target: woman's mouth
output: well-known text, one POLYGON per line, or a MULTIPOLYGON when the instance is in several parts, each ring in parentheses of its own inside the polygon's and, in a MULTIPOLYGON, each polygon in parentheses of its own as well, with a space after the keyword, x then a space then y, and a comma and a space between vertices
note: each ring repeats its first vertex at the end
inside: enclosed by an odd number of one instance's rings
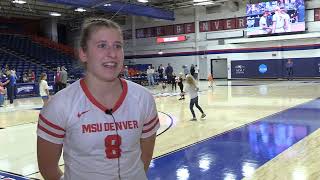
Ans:
POLYGON ((117 64, 116 62, 105 62, 107 63, 103 63, 102 65, 107 68, 114 68, 118 65, 117 64))

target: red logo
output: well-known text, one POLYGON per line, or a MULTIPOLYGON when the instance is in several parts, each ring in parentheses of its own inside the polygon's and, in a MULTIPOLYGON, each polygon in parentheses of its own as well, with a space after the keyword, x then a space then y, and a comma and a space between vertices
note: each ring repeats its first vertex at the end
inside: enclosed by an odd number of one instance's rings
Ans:
POLYGON ((79 118, 84 114, 90 111, 91 110, 86 110, 88 111, 78 112, 77 117, 78 115, 78 119, 79 118))

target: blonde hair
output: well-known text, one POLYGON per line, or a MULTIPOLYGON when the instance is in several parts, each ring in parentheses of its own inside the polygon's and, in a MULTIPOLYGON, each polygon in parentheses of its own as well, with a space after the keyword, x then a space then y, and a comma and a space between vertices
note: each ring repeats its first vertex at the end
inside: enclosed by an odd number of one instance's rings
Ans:
POLYGON ((44 77, 47 77, 47 74, 45 73, 41 73, 39 80, 39 84, 41 81, 42 79, 43 81, 44 77))
POLYGON ((196 82, 192 75, 188 74, 186 77, 186 82, 191 86, 192 86, 196 88, 197 87, 196 82))
POLYGON ((121 36, 123 36, 122 33, 121 27, 115 22, 105 18, 99 18, 95 17, 97 18, 89 18, 85 20, 84 21, 81 29, 80 42, 80 48, 82 48, 85 52, 87 48, 87 42, 90 38, 91 34, 99 28, 103 27, 110 28, 118 30, 121 36))

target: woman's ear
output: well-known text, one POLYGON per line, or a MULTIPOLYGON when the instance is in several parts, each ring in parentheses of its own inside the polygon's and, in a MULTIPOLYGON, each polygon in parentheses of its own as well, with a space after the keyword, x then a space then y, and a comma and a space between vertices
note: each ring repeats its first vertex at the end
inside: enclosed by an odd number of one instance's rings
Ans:
POLYGON ((84 63, 87 62, 87 57, 86 52, 82 49, 84 48, 79 48, 78 53, 79 53, 79 57, 80 61, 84 63))

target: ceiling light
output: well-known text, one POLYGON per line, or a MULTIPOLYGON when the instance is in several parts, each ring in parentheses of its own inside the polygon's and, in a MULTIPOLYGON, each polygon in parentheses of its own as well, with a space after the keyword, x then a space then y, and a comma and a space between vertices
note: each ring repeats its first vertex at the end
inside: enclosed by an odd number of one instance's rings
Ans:
POLYGON ((25 4, 27 2, 23 0, 13 0, 12 3, 21 4, 25 4))
POLYGON ((80 12, 85 12, 86 10, 85 9, 80 7, 80 8, 75 9, 75 11, 80 12))
POLYGON ((149 2, 147 1, 149 0, 138 0, 138 2, 145 3, 149 2))
POLYGON ((203 2, 210 1, 208 0, 193 0, 194 3, 203 2))
POLYGON ((52 16, 57 16, 55 17, 60 16, 62 15, 59 13, 53 12, 48 13, 52 16))
POLYGON ((201 5, 205 6, 206 5, 211 5, 215 3, 213 2, 207 1, 209 2, 206 2, 194 3, 195 6, 200 6, 201 5))
POLYGON ((108 7, 112 5, 109 3, 105 4, 104 6, 108 7))

